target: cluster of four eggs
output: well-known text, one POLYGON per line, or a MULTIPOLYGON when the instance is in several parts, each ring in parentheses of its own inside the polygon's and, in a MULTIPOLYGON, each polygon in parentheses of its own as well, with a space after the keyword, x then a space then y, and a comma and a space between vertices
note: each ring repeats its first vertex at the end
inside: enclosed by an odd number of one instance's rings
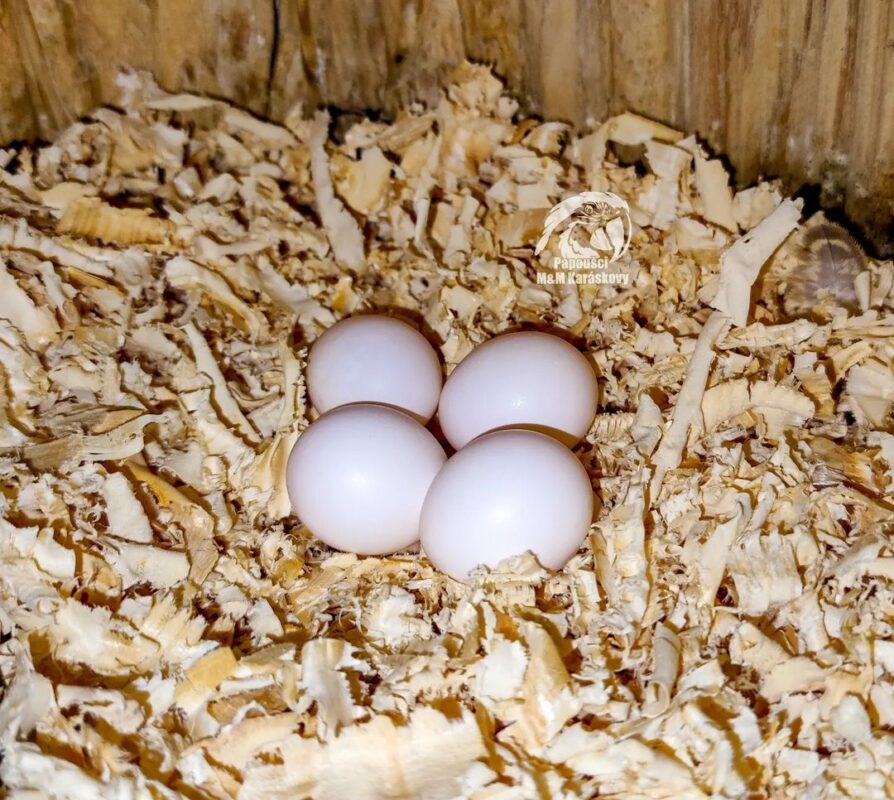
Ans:
POLYGON ((545 567, 560 568, 576 552, 591 523, 594 497, 587 472, 568 448, 585 435, 596 413, 597 387, 593 369, 579 351, 559 337, 530 331, 502 335, 476 348, 458 365, 442 388, 441 364, 427 340, 411 326, 387 316, 364 316, 347 319, 327 330, 311 349, 306 379, 313 406, 322 415, 300 436, 288 462, 287 484, 294 511, 309 530, 331 547, 369 556, 401 551, 418 541, 435 566, 457 579, 464 580, 477 565, 494 566, 502 559, 531 550, 545 567), (457 451, 449 460, 437 439, 424 427, 437 411, 442 434, 457 451))

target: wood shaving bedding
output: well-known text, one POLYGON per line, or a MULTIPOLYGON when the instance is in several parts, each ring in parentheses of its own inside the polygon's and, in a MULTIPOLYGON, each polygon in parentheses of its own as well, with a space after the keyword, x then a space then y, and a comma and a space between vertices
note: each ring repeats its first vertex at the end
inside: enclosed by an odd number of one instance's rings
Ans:
POLYGON ((820 291, 838 262, 819 237, 836 231, 821 215, 809 219, 769 181, 735 192, 723 166, 691 136, 627 112, 578 135, 561 123, 514 119, 517 105, 484 67, 460 68, 434 109, 411 106, 392 123, 359 118, 347 126, 294 109, 283 128, 204 97, 166 94, 146 75, 126 76, 120 110, 103 109, 70 127, 54 144, 4 151, 0 227, 0 747, 0 780, 9 798, 450 798, 881 797, 894 795, 894 550, 890 538, 894 468, 894 308, 891 264, 873 261, 839 231, 835 247, 849 254, 834 292, 820 291), (578 453, 592 478, 599 509, 590 535, 565 570, 550 574, 527 553, 461 586, 433 569, 417 550, 374 559, 329 551, 292 517, 282 479, 288 452, 312 418, 302 382, 308 347, 336 319, 373 309, 415 318, 452 369, 477 343, 517 327, 550 328, 580 345, 599 373, 601 410, 578 453), (611 191, 629 202, 633 224, 629 286, 537 284, 553 253, 533 254, 550 206, 581 191, 611 191))

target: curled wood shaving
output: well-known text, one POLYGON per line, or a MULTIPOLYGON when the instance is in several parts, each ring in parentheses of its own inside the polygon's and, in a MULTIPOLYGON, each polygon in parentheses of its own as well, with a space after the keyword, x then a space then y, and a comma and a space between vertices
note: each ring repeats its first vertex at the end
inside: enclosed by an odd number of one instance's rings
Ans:
POLYGON ((703 424, 699 410, 712 364, 714 344, 718 341, 729 324, 729 317, 719 312, 713 312, 701 330, 695 347, 691 354, 685 380, 680 389, 670 424, 665 431, 653 459, 658 468, 653 479, 653 493, 660 487, 666 470, 679 466, 691 426, 703 424))
POLYGON ((218 554, 213 539, 213 519, 202 507, 191 501, 181 492, 158 475, 137 464, 129 464, 128 470, 135 480, 144 484, 161 507, 170 512, 172 518, 183 527, 190 559, 189 578, 197 583, 204 581, 216 562, 218 554))
POLYGON ((221 411, 227 422, 236 427, 242 435, 250 441, 257 442, 259 437, 234 398, 227 384, 223 374, 206 341, 192 323, 188 323, 184 328, 196 361, 197 368, 211 379, 213 383, 212 395, 217 406, 221 411))
POLYGON ((705 392, 701 402, 705 431, 711 431, 724 421, 752 410, 762 421, 764 434, 770 439, 778 440, 786 428, 800 426, 813 416, 815 409, 813 402, 806 396, 794 389, 767 381, 757 381, 750 385, 746 379, 738 379, 713 386, 705 392))
POLYGON ((358 271, 364 263, 364 244, 362 230, 334 193, 328 160, 324 147, 330 119, 328 114, 319 111, 314 119, 310 137, 310 159, 318 212, 326 230, 333 253, 338 263, 354 271, 358 271))
POLYGON ((878 359, 871 359, 864 364, 854 365, 848 370, 846 384, 848 397, 853 399, 853 410, 873 426, 883 427, 894 404, 894 371, 890 365, 878 359))
POLYGON ((659 624, 656 629, 653 648, 654 666, 653 674, 646 688, 646 700, 643 707, 643 713, 647 716, 656 716, 663 713, 669 705, 671 693, 678 677, 680 665, 680 644, 679 637, 669 628, 663 624, 659 624))
POLYGON ((34 253, 67 267, 71 267, 101 278, 112 278, 113 273, 110 267, 101 261, 82 254, 73 248, 44 235, 30 227, 24 219, 10 220, 0 219, 0 248, 34 253))
POLYGON ((519 690, 523 699, 514 712, 510 712, 506 717, 510 720, 517 714, 517 720, 505 733, 505 738, 516 741, 529 752, 536 753, 542 751, 545 746, 580 709, 582 703, 576 698, 570 679, 559 652, 549 634, 542 626, 530 621, 523 625, 523 634, 528 650, 528 661, 523 680, 519 690))
POLYGON ((121 473, 112 473, 105 478, 102 489, 106 515, 110 531, 118 537, 140 543, 150 543, 154 539, 150 523, 141 504, 137 498, 127 477, 121 473))
POLYGON ((163 243, 175 232, 175 225, 170 221, 153 217, 148 210, 111 207, 94 198, 82 198, 68 204, 57 226, 58 233, 93 238, 107 243, 124 244, 146 243, 157 244, 163 243))
POLYGON ((734 233, 738 232, 738 226, 734 216, 733 201, 733 194, 729 184, 729 176, 721 160, 704 158, 700 153, 695 154, 695 183, 702 202, 703 215, 706 221, 714 224, 734 233))
POLYGON ((406 725, 397 727, 387 716, 381 715, 366 723, 347 729, 325 749, 315 740, 292 736, 277 746, 280 764, 255 763, 247 769, 245 782, 238 795, 241 800, 256 798, 282 798, 311 795, 328 800, 335 800, 349 796, 360 800, 390 796, 423 797, 448 800, 461 791, 463 777, 475 768, 476 761, 486 753, 477 723, 469 711, 453 721, 432 708, 421 707, 412 714, 406 725), (375 745, 385 743, 384 749, 375 745))
POLYGON ((595 544, 597 573, 612 607, 630 622, 639 622, 645 612, 649 586, 645 548, 644 514, 645 510, 644 488, 636 483, 628 488, 623 504, 616 507, 605 521, 598 526, 595 544))
POLYGON ((0 262, 0 317, 7 320, 24 334, 29 345, 35 350, 42 350, 45 346, 58 337, 59 327, 54 316, 46 309, 37 306, 10 274, 6 265, 0 262))
POLYGON ((120 574, 124 588, 145 582, 152 586, 161 588, 173 586, 188 576, 189 563, 185 553, 165 549, 157 547, 106 540, 105 555, 106 559, 120 574))
POLYGON ((171 286, 184 289, 197 289, 207 294, 211 300, 221 304, 233 313, 236 318, 252 336, 259 336, 264 327, 264 322, 250 306, 236 295, 224 279, 212 271, 181 256, 168 260, 165 269, 165 277, 171 286))
POLYGON ((797 225, 801 215, 800 208, 796 202, 785 200, 767 217, 752 230, 740 239, 721 256, 720 281, 711 306, 731 318, 736 325, 741 327, 747 324, 752 287, 758 276, 760 270, 773 253, 797 225))
POLYGON ((97 461, 123 460, 140 452, 145 444, 144 427, 164 419, 161 415, 144 414, 113 428, 110 432, 89 436, 75 434, 58 439, 24 447, 24 458, 37 470, 53 469, 68 463, 77 463, 97 461))

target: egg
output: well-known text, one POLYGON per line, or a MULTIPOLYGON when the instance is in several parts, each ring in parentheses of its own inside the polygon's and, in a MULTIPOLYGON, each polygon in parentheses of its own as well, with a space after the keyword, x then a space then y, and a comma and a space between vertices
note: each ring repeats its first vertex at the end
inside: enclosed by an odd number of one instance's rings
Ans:
POLYGON ((373 404, 352 404, 334 409, 313 422, 299 437, 289 457, 286 474, 287 489, 295 513, 314 535, 333 548, 368 555, 380 555, 403 549, 418 541, 420 512, 427 490, 447 458, 441 445, 421 424, 404 412, 373 404))
POLYGON ((459 449, 484 432, 506 427, 528 428, 550 434, 571 447, 586 434, 595 416, 597 407, 597 382, 593 367, 576 348, 559 337, 539 332, 519 332, 499 336, 481 345, 464 358, 449 377, 441 394, 438 415, 443 433, 453 447, 459 449))
POLYGON ((528 430, 503 430, 484 435, 453 455, 439 472, 427 494, 422 510, 420 527, 423 550, 435 566, 458 580, 465 580, 477 565, 495 566, 502 559, 531 550, 543 566, 559 570, 573 556, 588 532, 593 513, 593 493, 588 475, 574 454, 552 437, 528 430))
POLYGON ((342 320, 324 332, 311 348, 306 376, 308 390, 313 406, 321 413, 353 402, 373 402, 388 405, 406 411, 423 423, 429 421, 436 410, 442 383, 441 367, 436 353, 422 334, 408 324, 394 318, 382 316, 359 316, 342 320))

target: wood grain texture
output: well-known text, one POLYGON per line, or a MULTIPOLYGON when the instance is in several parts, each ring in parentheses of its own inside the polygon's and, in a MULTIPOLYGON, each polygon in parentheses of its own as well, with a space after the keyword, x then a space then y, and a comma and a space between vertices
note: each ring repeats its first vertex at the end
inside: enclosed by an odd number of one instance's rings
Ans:
POLYGON ((0 126, 7 139, 48 138, 97 106, 114 102, 119 94, 117 79, 122 69, 150 70, 169 89, 195 91, 222 97, 259 113, 265 112, 269 90, 270 59, 274 43, 274 5, 268 0, 24 0, 4 0, 0 5, 0 42, 9 42, 0 55, 0 126), (27 86, 25 95, 15 87, 27 86))
POLYGON ((741 185, 764 175, 779 175, 791 190, 806 182, 820 185, 825 203, 844 207, 884 254, 894 253, 894 3, 883 0, 545 0, 201 0, 3 0, 0 11, 0 140, 48 138, 95 106, 115 100, 117 72, 128 67, 152 70, 165 88, 216 95, 278 120, 298 101, 308 109, 324 104, 355 111, 381 110, 390 115, 412 99, 434 104, 443 80, 465 58, 492 64, 528 112, 585 126, 628 108, 700 135, 717 152, 728 156, 741 185))
POLYGON ((13 25, 13 3, 0 4, 0 143, 22 138, 32 138, 37 132, 35 104, 40 87, 36 85, 29 85, 29 76, 23 68, 20 53, 20 41, 24 32, 17 32, 13 25))

